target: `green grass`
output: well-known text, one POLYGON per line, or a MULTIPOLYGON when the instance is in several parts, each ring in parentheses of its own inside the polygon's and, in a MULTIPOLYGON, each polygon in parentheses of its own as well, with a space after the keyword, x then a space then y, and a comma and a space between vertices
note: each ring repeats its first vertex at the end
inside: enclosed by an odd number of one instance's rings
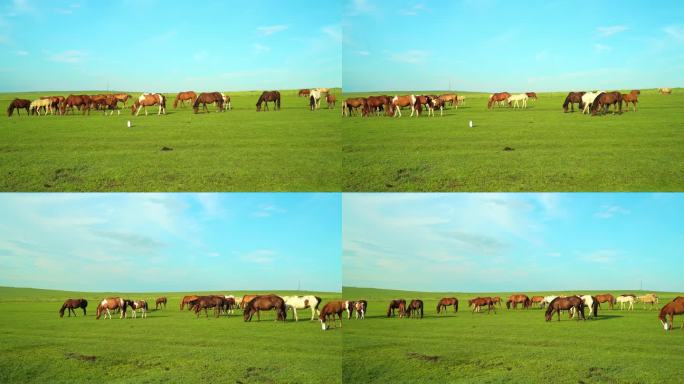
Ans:
MULTIPOLYGON (((0 288, 0 383, 55 382, 206 382, 241 383, 340 383, 341 332, 334 330, 323 332, 318 321, 301 320, 295 324, 289 312, 287 323, 275 322, 273 313, 262 316, 262 322, 245 323, 240 313, 230 317, 196 319, 193 313, 179 311, 179 301, 183 293, 166 294, 170 303, 166 310, 151 311, 146 319, 130 319, 94 320, 97 301, 109 295, 120 295, 127 298, 144 298, 152 301, 162 293, 83 293, 11 288, 0 288), (89 300, 88 316, 59 318, 58 311, 63 301, 70 297, 83 297, 89 300)), ((317 293, 325 302, 340 295, 332 293, 317 293)), ((294 294, 294 292, 273 292, 279 294, 294 294)))
MULTIPOLYGON (((637 304, 634 311, 609 310, 605 305, 600 308, 598 318, 579 322, 568 319, 566 315, 547 323, 542 309, 516 310, 498 309, 496 314, 471 314, 467 306, 467 300, 478 295, 493 295, 506 297, 511 293, 429 293, 343 287, 343 296, 348 299, 367 299, 369 303, 367 319, 344 322, 343 382, 354 383, 477 382, 556 383, 656 383, 681 381, 681 368, 684 364, 684 331, 665 332, 657 318, 658 310, 642 310, 642 304, 637 304), (423 320, 385 318, 388 301, 396 298, 424 300, 426 311, 423 320), (437 317, 435 308, 438 298, 455 295, 459 300, 459 312, 437 317)), ((662 304, 680 293, 658 293, 662 304)), ((674 322, 680 327, 684 318, 677 315, 674 322)), ((529 296, 543 293, 526 292, 529 296)), ((611 291, 615 295, 623 292, 611 291)))
MULTIPOLYGON (((341 187, 341 148, 340 118, 336 110, 327 110, 323 101, 322 109, 314 113, 308 110, 307 99, 296 97, 296 91, 283 91, 282 111, 256 113, 254 108, 259 92, 228 92, 232 99, 233 110, 223 113, 193 114, 191 108, 172 109, 174 96, 168 95, 168 115, 156 116, 156 108, 151 108, 149 116, 131 116, 130 109, 123 110, 121 116, 105 116, 95 111, 89 116, 17 116, 0 118, 0 191, 306 191, 339 191, 341 187), (125 127, 128 120, 134 125, 131 129, 125 127), (161 147, 171 147, 173 151, 162 151, 161 147)), ((0 94, 0 106, 4 114, 10 101, 16 97, 34 99, 47 94, 60 94, 66 96, 69 92, 56 93, 0 94)), ((140 92, 130 92, 136 98, 140 92)))
MULTIPOLYGON (((527 110, 502 108, 486 109, 488 94, 466 94, 466 103, 457 110, 448 109, 444 117, 409 118, 410 112, 406 109, 402 118, 379 117, 346 119, 343 128, 343 191, 672 191, 684 190, 684 90, 676 89, 671 96, 657 95, 654 90, 642 91, 637 112, 591 117, 577 112, 564 114, 561 107, 567 93, 539 93, 539 99, 530 101, 527 110), (475 128, 468 128, 469 119, 474 122, 475 128), (508 146, 513 151, 503 151, 508 146)), ((372 94, 407 94, 411 92, 376 92, 372 94)), ((347 95, 343 97, 369 95, 365 94, 347 95)))

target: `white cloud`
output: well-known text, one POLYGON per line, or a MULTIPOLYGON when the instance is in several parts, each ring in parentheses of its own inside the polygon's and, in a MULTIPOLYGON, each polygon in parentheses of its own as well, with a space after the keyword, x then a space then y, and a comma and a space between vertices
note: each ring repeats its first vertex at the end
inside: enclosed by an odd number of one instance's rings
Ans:
POLYGON ((625 31, 629 28, 623 25, 615 25, 613 26, 599 27, 597 28, 597 32, 600 36, 604 37, 608 37, 625 31))
POLYGON ((20 50, 18 51, 16 51, 16 55, 19 56, 28 56, 30 53, 28 51, 20 50))
POLYGON ((663 27, 663 31, 670 36, 678 40, 684 41, 684 31, 681 27, 677 26, 668 26, 664 28, 663 27))
POLYGON ((224 211, 221 205, 217 194, 213 193, 199 193, 195 195, 198 202, 202 207, 205 214, 210 217, 215 217, 223 215, 224 211))
POLYGON ((255 53, 260 54, 267 53, 271 51, 271 47, 267 46, 257 43, 256 42, 253 46, 253 50, 255 53))
POLYGON ((271 215, 279 213, 284 213, 287 211, 273 204, 263 204, 261 205, 260 205, 257 211, 253 212, 252 216, 261 218, 273 216, 271 215))
POLYGON ((289 26, 285 25, 272 25, 270 26, 261 26, 257 28, 257 31, 260 35, 265 36, 269 36, 283 31, 289 28, 289 26))
POLYGON ((613 205, 603 205, 600 210, 594 213, 594 217, 605 219, 613 218, 615 216, 622 215, 626 215, 630 213, 630 211, 619 206, 613 205))
POLYGON ((596 43, 598 44, 594 44, 593 48, 595 52, 600 53, 608 52, 612 50, 613 49, 609 46, 602 44, 596 43))
POLYGON ((408 16, 412 16, 416 15, 420 12, 425 10, 425 6, 421 3, 419 3, 414 5, 409 8, 400 10, 399 13, 402 15, 408 16))
POLYGON ((246 253, 240 254, 240 258, 244 261, 259 264, 270 264, 274 262, 277 258, 278 252, 270 249, 259 249, 246 253))
POLYGON ((75 50, 69 50, 53 54, 49 56, 49 60, 51 61, 65 63, 75 64, 80 63, 86 60, 88 56, 86 52, 75 50))
POLYGON ((393 61, 410 64, 422 64, 426 62, 430 55, 430 52, 421 50, 410 50, 405 52, 393 53, 390 54, 390 59, 393 61))

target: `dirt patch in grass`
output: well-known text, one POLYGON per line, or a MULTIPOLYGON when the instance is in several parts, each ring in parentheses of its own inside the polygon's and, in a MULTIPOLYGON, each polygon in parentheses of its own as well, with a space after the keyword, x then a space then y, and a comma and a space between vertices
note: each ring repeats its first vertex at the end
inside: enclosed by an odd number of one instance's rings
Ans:
POLYGON ((426 355, 414 352, 410 352, 408 353, 407 354, 408 358, 425 361, 430 362, 438 362, 440 358, 441 357, 437 356, 426 355))

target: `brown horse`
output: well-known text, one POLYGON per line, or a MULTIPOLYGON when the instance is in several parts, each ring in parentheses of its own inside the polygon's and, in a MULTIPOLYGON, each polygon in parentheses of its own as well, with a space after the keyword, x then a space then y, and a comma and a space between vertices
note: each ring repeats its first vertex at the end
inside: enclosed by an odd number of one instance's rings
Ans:
POLYGON ((506 303, 506 305, 507 309, 511 309, 511 304, 514 310, 515 309, 516 309, 518 304, 522 304, 522 305, 524 309, 528 309, 530 307, 531 303, 531 302, 528 296, 523 294, 510 295, 506 303))
POLYGON ((248 295, 244 295, 240 304, 240 308, 244 310, 246 306, 249 302, 250 301, 256 297, 257 297, 257 295, 249 294, 248 295))
POLYGON ((434 114, 433 109, 432 97, 424 95, 416 95, 414 101, 413 108, 416 113, 416 116, 420 116, 422 112, 422 106, 425 106, 428 111, 428 117, 431 113, 434 114))
POLYGON ((616 300, 613 295, 608 293, 609 294, 605 294, 597 295, 595 297, 597 302, 600 303, 608 302, 611 310, 612 308, 613 310, 614 305, 616 302, 616 300))
POLYGON ((403 299, 396 299, 390 301, 387 312, 387 316, 388 318, 395 315, 395 309, 397 309, 399 313, 399 318, 403 318, 405 316, 406 306, 406 301, 403 299))
POLYGON ((536 93, 534 92, 528 92, 525 94, 529 97, 528 98, 537 100, 538 98, 536 93))
POLYGON ((436 98, 438 99, 445 103, 449 102, 451 106, 458 106, 458 97, 457 95, 453 93, 448 93, 450 94, 443 94, 436 98))
POLYGON ((539 304, 540 309, 541 308, 544 300, 544 297, 542 296, 534 296, 530 298, 530 306, 531 306, 536 303, 539 304))
POLYGON ((358 319, 358 318, 365 319, 365 312, 366 314, 368 304, 366 300, 361 300, 354 302, 355 318, 358 319))
POLYGON ((344 101, 342 105, 342 116, 353 116, 353 110, 361 107, 362 112, 362 116, 367 116, 369 112, 368 107, 367 98, 349 98, 344 101))
POLYGON ((173 104, 173 108, 177 108, 179 101, 181 106, 182 107, 183 107, 185 101, 189 101, 192 105, 197 97, 197 94, 193 91, 185 91, 183 92, 179 92, 176 97, 173 104))
POLYGON ((9 105, 7 109, 7 116, 10 117, 13 115, 15 109, 17 110, 17 114, 20 115, 19 112, 20 109, 25 109, 28 116, 29 114, 29 110, 31 102, 30 100, 15 98, 9 105))
POLYGON ((394 96, 391 100, 390 108, 393 112, 393 117, 401 117, 401 107, 411 107, 411 116, 413 116, 415 112, 415 108, 414 107, 416 99, 414 95, 403 95, 401 96, 394 96))
POLYGON ((105 116, 108 109, 110 112, 110 117, 116 109, 118 115, 120 115, 120 111, 118 107, 118 100, 112 95, 97 95, 97 97, 91 97, 91 107, 95 107, 95 109, 100 109, 104 110, 105 116))
POLYGON ((333 94, 327 94, 326 96, 327 108, 330 109, 334 109, 336 102, 336 96, 333 94))
POLYGON ((496 296, 491 298, 492 300, 492 305, 497 305, 497 303, 500 309, 502 305, 501 304, 502 301, 500 297, 498 296, 496 296))
POLYGON ((417 318, 419 313, 420 315, 421 320, 424 316, 424 304, 422 300, 418 299, 413 299, 409 304, 406 309, 406 316, 410 318, 412 314, 414 314, 416 319, 417 318))
POLYGON ((141 311, 141 315, 142 319, 147 317, 148 305, 146 301, 144 300, 125 300, 126 307, 131 307, 132 311, 133 318, 137 318, 137 310, 140 309, 141 311))
POLYGON ((96 311, 96 319, 100 319, 101 315, 105 312, 105 320, 108 315, 111 320, 111 310, 120 309, 121 311, 120 318, 126 318, 126 303, 124 299, 120 297, 111 297, 102 300, 98 305, 96 311))
POLYGON ((437 312, 437 314, 440 314, 443 308, 445 315, 447 312, 447 307, 449 306, 453 306, 455 314, 458 310, 458 299, 454 297, 446 297, 441 299, 440 299, 438 303, 436 308, 437 312))
POLYGON ((255 312, 260 322, 260 311, 275 309, 277 316, 276 321, 281 320, 285 322, 287 314, 285 303, 281 297, 272 294, 270 295, 259 295, 248 302, 244 309, 243 315, 245 323, 246 322, 251 320, 255 312))
POLYGON ((310 89, 300 89, 298 93, 299 98, 300 97, 305 96, 303 97, 308 97, 310 94, 310 89))
POLYGON ((342 313, 345 308, 345 301, 331 301, 326 303, 320 311, 319 318, 320 323, 321 321, 322 330, 330 329, 330 321, 331 319, 334 327, 336 327, 336 321, 335 316, 339 319, 341 329, 342 325, 342 313))
POLYGON ((202 104, 203 109, 206 113, 210 113, 207 107, 207 104, 215 104, 218 112, 224 111, 223 104, 224 106, 224 99, 222 94, 218 92, 210 92, 206 93, 200 93, 195 99, 193 106, 193 110, 196 115, 199 111, 199 105, 202 104))
POLYGON ((495 93, 493 94, 489 97, 487 106, 490 110, 494 103, 499 103, 506 101, 511 95, 510 93, 506 92, 503 92, 499 93, 495 93))
MULTIPOLYGON (((672 330, 674 325, 673 321, 674 315, 684 314, 684 303, 680 301, 674 301, 668 303, 664 305, 660 312, 658 317, 661 322, 665 331, 672 330), (669 322, 667 321, 666 316, 669 316, 669 322)), ((683 323, 680 329, 684 329, 684 323, 683 323)))
POLYGON ((370 96, 366 99, 369 112, 373 112, 378 116, 383 108, 388 116, 390 112, 390 109, 389 105, 392 99, 388 96, 382 95, 380 96, 370 96))
POLYGON ((622 94, 618 92, 605 92, 598 95, 594 101, 591 109, 592 115, 596 115, 602 109, 604 114, 608 112, 609 107, 612 105, 621 112, 622 106, 622 94))
POLYGON ((146 94, 142 94, 134 103, 132 107, 132 114, 138 116, 140 109, 144 109, 146 117, 148 115, 147 108, 149 106, 159 105, 158 115, 166 114, 166 98, 163 94, 157 93, 150 93, 146 94))
POLYGON ((180 302, 180 309, 181 311, 185 308, 186 304, 189 311, 194 304, 194 302, 200 297, 197 295, 186 295, 188 296, 184 296, 180 302))
POLYGON ((633 109, 635 113, 637 109, 636 107, 638 102, 638 95, 641 93, 637 90, 632 90, 631 93, 627 94, 622 94, 622 101, 626 103, 625 104, 627 108, 628 111, 629 109, 629 103, 632 103, 633 109))
POLYGON ((60 106, 60 114, 65 115, 70 109, 73 114, 73 109, 75 106, 78 110, 82 110, 82 114, 90 113, 90 105, 91 103, 90 96, 86 95, 69 95, 60 106))
POLYGON ((492 309, 496 314, 496 309, 495 309, 493 301, 491 297, 477 297, 468 301, 469 307, 473 308, 471 313, 480 312, 481 307, 486 305, 488 310, 488 314, 492 309))
POLYGON ((683 296, 679 296, 675 298, 671 301, 674 302, 679 302, 683 304, 684 304, 684 298, 683 296))
POLYGON ((72 313, 76 316, 75 308, 83 308, 83 315, 86 316, 86 308, 88 304, 87 300, 83 299, 67 299, 64 303, 59 311, 60 317, 63 317, 65 309, 68 309, 68 315, 70 318, 72 313))
POLYGON ((563 104, 563 109, 566 114, 568 111, 568 106, 570 106, 571 111, 574 112, 574 103, 578 103, 578 108, 582 105, 582 101, 581 99, 585 92, 569 92, 563 104))
POLYGON ((264 91, 260 96, 256 104, 256 110, 257 112, 261 111, 261 106, 263 102, 265 105, 265 110, 268 110, 268 102, 274 102, 274 110, 280 110, 281 98, 280 92, 276 91, 264 91))
MULTIPOLYGON (((555 311, 558 315, 558 321, 560 321, 560 314, 561 310, 568 310, 572 313, 571 309, 574 309, 574 312, 580 314, 582 320, 586 320, 584 312, 584 304, 583 300, 579 297, 575 296, 571 296, 567 297, 558 297, 551 301, 545 313, 545 318, 547 322, 551 320, 555 311)), ((577 316, 577 320, 581 319, 577 316)))
POLYGON ((123 103, 124 109, 126 106, 126 104, 129 99, 133 97, 129 94, 125 93, 118 93, 111 95, 117 100, 117 104, 119 102, 123 103))
POLYGON ((221 308, 222 308, 224 301, 224 297, 213 295, 208 296, 201 296, 196 299, 192 308, 195 313, 198 319, 200 314, 203 308, 204 309, 206 318, 208 318, 208 314, 207 310, 211 307, 214 311, 214 316, 219 318, 221 308))
POLYGON ((161 306, 164 310, 166 308, 167 302, 167 298, 165 297, 160 297, 155 299, 155 310, 159 309, 161 306))

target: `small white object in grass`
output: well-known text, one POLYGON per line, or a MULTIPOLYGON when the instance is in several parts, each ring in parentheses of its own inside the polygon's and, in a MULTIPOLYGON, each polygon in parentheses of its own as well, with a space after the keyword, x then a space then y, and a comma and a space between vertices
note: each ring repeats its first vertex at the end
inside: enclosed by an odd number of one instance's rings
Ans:
POLYGON ((473 126, 473 122, 471 119, 469 122, 469 127, 472 128, 473 126))
POLYGON ((130 128, 131 128, 131 121, 129 121, 131 120, 127 121, 127 127, 130 128))
POLYGON ((326 324, 322 321, 321 320, 322 330, 325 331, 327 330, 327 328, 326 324))

